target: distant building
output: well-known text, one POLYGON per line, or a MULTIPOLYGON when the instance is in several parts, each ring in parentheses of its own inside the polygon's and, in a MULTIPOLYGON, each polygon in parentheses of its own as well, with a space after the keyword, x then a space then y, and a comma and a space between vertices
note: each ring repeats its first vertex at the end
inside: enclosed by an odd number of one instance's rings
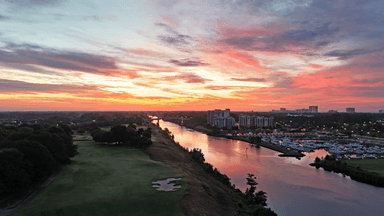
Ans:
POLYGON ((346 112, 349 113, 355 113, 355 108, 346 108, 346 112))
POLYGON ((328 113, 338 113, 338 111, 336 110, 329 110, 328 113))
POLYGON ((286 112, 286 108, 280 108, 280 112, 286 112))
POLYGON ((318 113, 318 106, 309 106, 309 112, 312 113, 318 113))
POLYGON ((219 128, 224 128, 231 129, 235 124, 236 123, 234 118, 230 116, 230 109, 223 110, 217 109, 216 110, 210 111, 207 112, 207 123, 215 126, 219 128))
POLYGON ((268 117, 251 115, 240 114, 239 117, 239 123, 240 127, 248 128, 253 127, 259 128, 268 127, 274 127, 274 118, 272 117, 268 117))
POLYGON ((379 110, 380 115, 381 114, 384 114, 384 110, 379 110))

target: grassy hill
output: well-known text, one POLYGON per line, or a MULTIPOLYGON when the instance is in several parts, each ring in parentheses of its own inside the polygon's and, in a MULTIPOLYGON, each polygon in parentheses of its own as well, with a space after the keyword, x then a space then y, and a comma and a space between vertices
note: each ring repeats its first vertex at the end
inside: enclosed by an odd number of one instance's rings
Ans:
POLYGON ((121 147, 115 147, 95 145, 94 141, 77 141, 79 155, 73 158, 73 163, 67 166, 51 185, 50 185, 36 198, 17 214, 18 216, 65 215, 71 216, 76 215, 146 215, 184 215, 180 206, 180 201, 187 186, 183 180, 176 182, 182 185, 182 188, 175 191, 166 192, 164 191, 156 191, 152 186, 152 182, 161 179, 165 179, 171 177, 183 177, 181 172, 176 173, 161 163, 152 160, 144 153, 140 150, 136 149, 121 147))

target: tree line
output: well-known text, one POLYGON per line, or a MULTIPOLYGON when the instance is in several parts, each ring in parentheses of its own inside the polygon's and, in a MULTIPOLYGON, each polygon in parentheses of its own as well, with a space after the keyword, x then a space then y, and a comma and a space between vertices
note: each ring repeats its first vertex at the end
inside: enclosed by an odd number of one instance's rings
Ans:
POLYGON ((141 128, 137 129, 136 124, 131 124, 128 126, 118 125, 111 127, 110 131, 103 130, 95 125, 91 126, 87 128, 91 135, 94 141, 102 144, 106 144, 110 145, 112 144, 117 145, 121 145, 137 147, 142 147, 147 148, 152 144, 151 137, 152 132, 150 127, 145 130, 141 128))
POLYGON ((77 146, 73 144, 72 136, 73 132, 69 126, 65 124, 60 124, 53 126, 36 124, 30 125, 11 126, 7 127, 0 125, 0 195, 6 195, 12 193, 17 190, 22 190, 34 183, 49 175, 62 165, 71 163, 70 158, 77 154, 77 146))
POLYGON ((356 166, 358 167, 348 165, 345 161, 340 160, 336 160, 336 158, 333 154, 332 156, 328 155, 325 158, 321 159, 317 157, 316 158, 314 162, 309 165, 314 166, 317 168, 322 167, 324 170, 337 173, 342 173, 343 175, 347 175, 351 177, 351 179, 361 182, 373 185, 380 187, 384 187, 384 177, 375 172, 371 172, 364 170, 359 166, 356 166))

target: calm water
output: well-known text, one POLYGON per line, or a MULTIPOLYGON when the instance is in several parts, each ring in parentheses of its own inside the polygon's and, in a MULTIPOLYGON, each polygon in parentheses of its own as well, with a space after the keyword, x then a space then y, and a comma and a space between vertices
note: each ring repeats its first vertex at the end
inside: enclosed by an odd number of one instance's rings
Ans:
POLYGON ((267 191, 268 199, 268 206, 280 216, 288 215, 384 215, 384 188, 381 188, 357 182, 341 175, 314 168, 308 165, 318 156, 320 157, 326 155, 326 151, 320 150, 308 154, 300 160, 293 158, 284 158, 276 156, 280 153, 262 147, 258 149, 251 146, 245 142, 208 136, 202 133, 168 122, 160 121, 160 127, 169 129, 175 136, 175 141, 179 142, 181 145, 190 149, 195 148, 201 148, 206 160, 206 161, 228 176, 233 184, 243 191, 247 188, 246 181, 247 173, 253 173, 257 178, 258 185, 256 189, 267 191))

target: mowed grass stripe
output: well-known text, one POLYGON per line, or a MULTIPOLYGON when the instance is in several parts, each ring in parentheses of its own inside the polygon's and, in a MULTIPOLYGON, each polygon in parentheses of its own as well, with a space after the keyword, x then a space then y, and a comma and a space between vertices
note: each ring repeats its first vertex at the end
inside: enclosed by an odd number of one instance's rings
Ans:
POLYGON ((152 186, 152 182, 161 179, 165 179, 171 177, 183 177, 172 172, 169 168, 158 162, 150 160, 148 156, 139 150, 119 147, 97 146, 91 141, 77 141, 79 154, 73 158, 73 163, 65 168, 61 174, 36 198, 16 215, 21 216, 64 215, 125 215, 183 215, 179 201, 182 197, 187 185, 183 180, 176 182, 182 185, 182 188, 175 191, 166 192, 164 191, 156 191, 152 186))
POLYGON ((355 167, 360 166, 363 170, 367 171, 374 172, 378 173, 379 175, 384 177, 384 159, 355 159, 353 160, 345 160, 346 163, 347 161, 347 165, 353 166, 355 167))

